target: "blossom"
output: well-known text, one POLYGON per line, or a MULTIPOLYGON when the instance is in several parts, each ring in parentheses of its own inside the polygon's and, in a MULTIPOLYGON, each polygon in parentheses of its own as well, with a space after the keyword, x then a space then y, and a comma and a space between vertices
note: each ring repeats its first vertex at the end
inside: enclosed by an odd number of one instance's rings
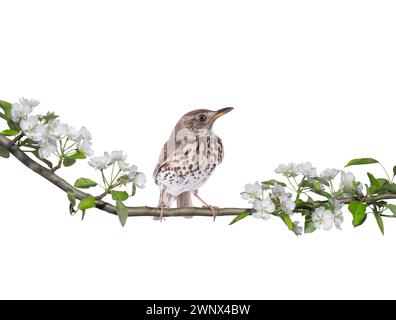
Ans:
POLYGON ((296 208, 296 204, 295 203, 288 195, 285 194, 280 196, 280 201, 281 201, 280 205, 282 212, 283 212, 290 215, 293 214, 293 210, 296 208))
POLYGON ((340 171, 341 170, 336 169, 332 169, 326 168, 320 175, 321 177, 327 180, 332 180, 337 176, 340 171))
POLYGON ((129 176, 133 181, 133 177, 134 178, 136 174, 138 169, 137 166, 133 165, 132 165, 128 168, 129 176))
POLYGON ((300 173, 305 176, 308 177, 312 178, 317 176, 317 173, 316 168, 314 168, 310 162, 304 162, 306 163, 302 163, 299 167, 300 169, 300 173))
POLYGON ((23 97, 19 99, 19 102, 21 105, 31 107, 32 109, 36 107, 40 104, 40 101, 35 99, 27 99, 23 97))
POLYGON ((303 229, 300 225, 299 227, 299 223, 301 222, 295 221, 293 223, 293 228, 292 230, 296 233, 294 234, 301 235, 302 235, 303 231, 303 229))
POLYGON ((350 172, 342 172, 341 179, 340 189, 342 189, 347 193, 353 193, 357 192, 361 193, 363 189, 363 185, 360 183, 356 182, 356 179, 354 174, 350 172))
POLYGON ((113 163, 117 161, 122 161, 126 160, 127 156, 128 155, 124 154, 122 150, 118 151, 113 151, 110 156, 111 162, 113 163))
POLYGON ((83 126, 79 131, 80 140, 82 140, 91 141, 92 139, 91 133, 87 130, 87 128, 83 126))
POLYGON ((127 162, 123 160, 119 160, 118 162, 117 160, 118 165, 120 169, 120 170, 125 171, 129 171, 129 166, 127 162))
POLYGON ((285 188, 282 186, 276 183, 273 188, 272 191, 272 195, 278 197, 282 196, 281 195, 285 194, 285 188))
POLYGON ((334 223, 337 229, 341 230, 341 226, 344 220, 343 215, 341 209, 342 209, 342 205, 339 200, 334 199, 329 201, 333 209, 334 219, 334 223))
POLYGON ((137 187, 142 188, 144 188, 147 181, 147 180, 144 173, 143 173, 140 172, 135 175, 134 183, 137 187))
POLYGON ((81 152, 89 156, 91 156, 93 155, 93 151, 91 147, 92 147, 92 142, 90 141, 85 140, 81 140, 78 144, 78 145, 77 149, 81 152))
POLYGON ((67 130, 67 125, 63 123, 62 123, 57 119, 53 119, 48 122, 46 127, 48 135, 50 135, 54 137, 59 138, 66 134, 67 130))
POLYGON ((108 167, 110 163, 110 156, 106 151, 103 156, 92 157, 88 162, 88 164, 98 170, 102 170, 108 167))
POLYGON ((295 177, 299 175, 301 170, 301 165, 299 165, 295 163, 291 163, 287 165, 283 164, 280 164, 276 170, 275 168, 275 173, 285 175, 283 176, 290 177, 295 177))
POLYGON ((53 138, 46 136, 48 137, 46 137, 39 141, 39 154, 40 158, 49 158, 51 154, 53 154, 56 152, 57 148, 56 140, 52 139, 53 138))
POLYGON ((75 129, 75 128, 71 126, 67 126, 67 127, 64 134, 65 134, 66 138, 73 141, 78 141, 80 138, 80 132, 75 129))
POLYGON ((312 215, 312 220, 313 224, 316 229, 320 229, 322 228, 327 231, 331 230, 334 222, 334 217, 333 213, 329 210, 327 210, 323 207, 321 207, 316 209, 312 215))
POLYGON ((256 210, 253 214, 254 217, 259 218, 266 220, 268 220, 271 216, 271 212, 272 214, 275 210, 275 205, 269 197, 265 197, 263 200, 259 199, 256 199, 254 203, 253 208, 256 210))
POLYGON ((261 185, 259 182, 255 182, 255 184, 249 184, 245 185, 245 191, 241 193, 241 195, 242 199, 247 200, 249 200, 250 203, 253 203, 255 199, 256 199, 260 198, 262 194, 262 190, 261 185))
POLYGON ((27 137, 35 141, 39 141, 45 138, 46 136, 46 129, 44 125, 39 123, 39 118, 36 116, 29 116, 28 118, 21 120, 20 125, 21 129, 27 137))

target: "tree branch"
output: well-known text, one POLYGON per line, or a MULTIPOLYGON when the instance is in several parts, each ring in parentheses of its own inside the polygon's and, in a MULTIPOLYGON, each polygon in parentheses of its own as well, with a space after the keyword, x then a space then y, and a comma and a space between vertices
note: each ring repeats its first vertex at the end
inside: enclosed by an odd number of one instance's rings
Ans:
MULTIPOLYGON (((16 158, 31 170, 40 175, 65 192, 73 191, 77 199, 80 200, 90 195, 76 188, 70 184, 51 170, 44 167, 33 160, 17 147, 13 141, 0 134, 0 146, 6 149, 16 158)), ((182 217, 203 216, 212 217, 212 213, 209 209, 193 207, 191 208, 186 208, 164 209, 164 217, 182 217)), ((154 207, 142 206, 140 207, 128 207, 128 215, 136 217, 160 217, 160 209, 154 207)), ((107 202, 102 200, 103 194, 96 197, 96 208, 109 213, 116 215, 117 211, 116 207, 107 202)), ((252 208, 220 208, 216 216, 233 216, 238 215, 243 212, 252 212, 252 208)), ((366 202, 385 200, 392 199, 396 199, 396 193, 387 193, 382 195, 378 195, 373 197, 364 197, 359 200, 366 202)), ((342 204, 348 204, 357 198, 354 197, 346 197, 338 199, 342 204)), ((318 208, 327 202, 325 201, 318 201, 313 203, 313 208, 318 208)), ((302 206, 297 206, 295 210, 308 209, 312 209, 312 207, 302 206)))

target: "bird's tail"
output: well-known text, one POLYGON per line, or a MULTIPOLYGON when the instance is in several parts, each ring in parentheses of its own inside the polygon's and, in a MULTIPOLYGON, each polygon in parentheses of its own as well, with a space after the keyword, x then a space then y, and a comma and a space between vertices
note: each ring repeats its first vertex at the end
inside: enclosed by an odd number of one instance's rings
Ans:
MULTIPOLYGON (((190 207, 194 206, 192 204, 191 193, 189 192, 185 192, 183 193, 177 197, 177 207, 180 208, 186 207, 190 207)), ((188 219, 193 218, 191 217, 184 217, 188 219)))
POLYGON ((177 197, 177 208, 190 207, 192 207, 192 203, 191 194, 190 192, 185 192, 181 194, 177 197))

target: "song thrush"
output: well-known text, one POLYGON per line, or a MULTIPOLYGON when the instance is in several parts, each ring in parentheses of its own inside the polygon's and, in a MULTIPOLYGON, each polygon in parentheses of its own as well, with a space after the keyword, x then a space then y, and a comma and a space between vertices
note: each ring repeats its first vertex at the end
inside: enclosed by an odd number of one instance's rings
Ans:
POLYGON ((156 184, 159 185, 160 191, 159 207, 161 211, 160 219, 162 220, 163 216, 164 208, 170 208, 175 200, 177 201, 177 207, 192 207, 191 194, 195 196, 206 208, 210 209, 215 220, 216 214, 216 208, 208 204, 199 197, 198 193, 198 189, 203 186, 218 165, 222 162, 224 154, 222 141, 219 137, 215 135, 212 129, 214 122, 220 117, 232 110, 234 108, 224 108, 217 111, 202 109, 192 111, 184 115, 176 125, 170 137, 163 147, 159 160, 154 172, 154 179, 156 184))

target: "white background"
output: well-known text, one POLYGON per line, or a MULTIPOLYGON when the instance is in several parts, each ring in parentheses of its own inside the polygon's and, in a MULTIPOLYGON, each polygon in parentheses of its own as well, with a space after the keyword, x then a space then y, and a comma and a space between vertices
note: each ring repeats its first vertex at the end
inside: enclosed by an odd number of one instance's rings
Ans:
MULTIPOLYGON (((128 201, 129 205, 157 205, 158 191, 151 178, 160 150, 180 116, 190 110, 203 107, 213 109, 232 106, 235 110, 219 121, 215 128, 227 148, 225 160, 201 191, 202 198, 217 206, 245 206, 239 195, 245 183, 274 177, 273 169, 281 162, 310 160, 319 168, 341 167, 353 157, 370 156, 380 159, 390 169, 396 164, 394 139, 396 67, 396 6, 394 1, 172 1, 42 1, 4 1, 0 2, 0 98, 12 102, 23 96, 42 100, 39 111, 53 110, 60 114, 63 121, 76 126, 87 125, 94 137, 94 148, 97 153, 123 148, 149 179, 146 189, 128 201)), ((161 224, 149 218, 131 218, 123 230, 116 217, 96 210, 89 211, 85 221, 69 216, 66 195, 13 159, 0 160, 0 298, 108 298, 215 299, 314 298, 395 298, 395 265, 396 221, 385 220, 386 237, 382 237, 372 216, 358 230, 352 227, 350 214, 346 211, 343 231, 318 232, 297 238, 279 220, 259 221, 252 218, 230 227, 230 218, 219 218, 214 224, 210 218, 170 219, 161 224)), ((97 178, 96 173, 83 161, 74 168, 60 170, 60 174, 72 182, 81 175, 97 178)), ((365 182, 365 169, 383 174, 374 166, 353 170, 365 182)))

